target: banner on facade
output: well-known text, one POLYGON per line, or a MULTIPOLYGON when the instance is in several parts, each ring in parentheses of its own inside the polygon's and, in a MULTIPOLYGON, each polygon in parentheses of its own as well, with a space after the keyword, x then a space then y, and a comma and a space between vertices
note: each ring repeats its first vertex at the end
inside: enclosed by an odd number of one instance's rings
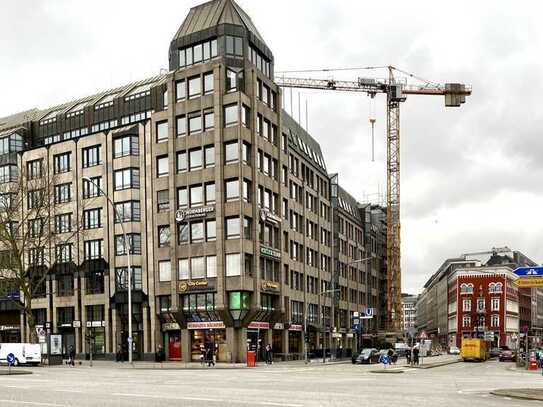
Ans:
POLYGON ((187 329, 191 330, 210 329, 224 329, 225 325, 223 321, 210 321, 208 322, 188 322, 187 325, 187 329))
POLYGON ((289 327, 289 331, 303 331, 303 326, 301 325, 295 324, 291 324, 289 327))
POLYGON ((248 325, 248 329, 269 329, 270 327, 270 326, 269 322, 253 321, 248 325))

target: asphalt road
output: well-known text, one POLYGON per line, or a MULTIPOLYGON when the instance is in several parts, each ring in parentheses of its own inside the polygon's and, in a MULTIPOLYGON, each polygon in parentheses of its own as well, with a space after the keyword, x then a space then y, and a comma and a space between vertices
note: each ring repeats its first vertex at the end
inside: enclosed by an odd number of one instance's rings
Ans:
POLYGON ((55 407, 78 406, 262 406, 296 407, 315 406, 436 406, 440 407, 455 406, 500 407, 528 406, 540 402, 513 400, 489 395, 490 390, 501 388, 528 387, 543 387, 543 377, 535 374, 514 372, 508 369, 513 364, 491 361, 478 364, 460 363, 432 369, 411 369, 402 374, 376 374, 369 372, 377 366, 355 366, 348 364, 319 366, 285 365, 262 366, 255 369, 154 370, 117 368, 113 366, 101 367, 68 367, 34 368, 34 374, 25 376, 0 376, 0 406, 28 406, 55 407))

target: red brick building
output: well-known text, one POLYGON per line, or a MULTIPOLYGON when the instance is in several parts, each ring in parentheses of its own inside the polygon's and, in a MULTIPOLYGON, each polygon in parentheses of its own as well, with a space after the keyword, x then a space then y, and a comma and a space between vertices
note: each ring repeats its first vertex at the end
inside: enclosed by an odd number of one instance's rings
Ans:
POLYGON ((518 289, 513 282, 517 277, 509 266, 483 266, 482 267, 464 268, 457 270, 448 277, 448 325, 449 346, 460 346, 462 337, 484 337, 485 332, 492 332, 493 340, 492 346, 516 346, 515 340, 519 332, 519 296, 518 289))

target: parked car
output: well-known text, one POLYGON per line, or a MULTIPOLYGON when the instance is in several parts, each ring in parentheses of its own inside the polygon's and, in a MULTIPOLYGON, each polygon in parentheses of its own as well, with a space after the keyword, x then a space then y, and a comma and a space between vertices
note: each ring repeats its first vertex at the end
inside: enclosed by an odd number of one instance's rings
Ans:
POLYGON ((460 353, 460 349, 456 346, 451 346, 450 348, 449 346, 448 354, 453 355, 459 355, 460 353))
POLYGON ((373 348, 365 348, 367 349, 363 349, 356 359, 355 362, 357 364, 367 364, 378 363, 380 355, 378 350, 373 348))
POLYGON ((500 362, 507 361, 516 361, 516 356, 515 352, 509 349, 506 349, 501 351, 498 357, 500 362))
POLYGON ((7 364, 7 355, 11 353, 15 356, 15 365, 26 364, 37 365, 41 363, 41 348, 39 344, 21 343, 0 343, 0 364, 7 364))
POLYGON ((499 357, 499 356, 503 349, 498 347, 493 347, 495 348, 491 348, 489 352, 489 357, 491 358, 495 358, 499 357))

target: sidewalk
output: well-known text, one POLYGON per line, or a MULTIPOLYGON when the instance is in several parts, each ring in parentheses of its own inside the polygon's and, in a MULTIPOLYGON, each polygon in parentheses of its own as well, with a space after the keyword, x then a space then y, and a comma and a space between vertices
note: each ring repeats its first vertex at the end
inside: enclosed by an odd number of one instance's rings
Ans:
POLYGON ((492 391, 491 390, 491 394, 498 396, 505 397, 509 397, 517 399, 530 400, 543 401, 543 389, 500 389, 492 391))
POLYGON ((444 366, 461 362, 461 358, 457 355, 442 355, 438 356, 428 357, 423 358, 422 363, 418 365, 407 365, 403 366, 407 368, 429 369, 444 366))

